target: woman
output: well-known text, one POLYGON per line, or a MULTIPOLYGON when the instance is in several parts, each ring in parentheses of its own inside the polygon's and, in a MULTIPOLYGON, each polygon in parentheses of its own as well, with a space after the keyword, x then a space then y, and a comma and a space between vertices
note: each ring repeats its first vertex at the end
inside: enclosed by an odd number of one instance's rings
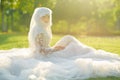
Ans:
POLYGON ((69 36, 69 35, 64 37, 60 40, 52 47, 49 46, 50 41, 52 37, 51 27, 52 23, 52 12, 50 9, 43 7, 39 8, 36 8, 33 14, 31 21, 29 34, 28 38, 30 46, 30 48, 26 49, 17 49, 5 51, 1 51, 0 54, 0 64, 0 80, 75 80, 84 79, 92 77, 97 77, 116 76, 120 77, 120 59, 119 55, 117 55, 107 52, 95 49, 87 46, 83 44, 75 38, 73 36, 69 36), (2 64, 5 63, 7 64, 2 64))
POLYGON ((44 55, 48 55, 47 54, 55 52, 63 49, 71 42, 72 42, 72 40, 74 41, 72 37, 70 36, 66 36, 61 40, 52 48, 49 47, 49 44, 52 38, 51 26, 52 24, 52 11, 50 9, 46 8, 37 8, 37 10, 36 8, 32 17, 30 27, 29 36, 28 38, 31 50, 33 50, 33 53, 39 53, 44 55))
POLYGON ((66 42, 61 41, 52 48, 49 47, 49 44, 52 38, 51 25, 52 27, 52 11, 50 9, 46 8, 39 8, 35 9, 35 10, 31 20, 29 35, 28 39, 29 41, 30 47, 33 51, 33 53, 40 53, 44 55, 46 55, 50 53, 64 49, 66 45, 70 43, 69 42, 67 38, 66 37, 66 42))
POLYGON ((103 56, 103 54, 94 54, 96 51, 96 50, 83 44, 74 37, 69 35, 65 36, 60 40, 52 47, 49 46, 49 44, 52 38, 51 25, 52 27, 52 11, 48 8, 43 7, 41 8, 36 8, 33 14, 31 21, 29 34, 28 38, 30 46, 31 49, 34 54, 38 56, 39 54, 44 55, 46 55, 51 54, 52 56, 57 54, 59 56, 63 54, 65 54, 62 56, 67 56, 71 55, 74 56, 83 54, 88 53, 90 54, 85 54, 89 56, 86 57, 97 57, 97 56, 102 58, 103 57, 108 59, 110 56, 110 59, 118 57, 118 56, 113 54, 109 55, 108 56, 105 52, 103 56), (90 53, 93 53, 93 54, 92 56, 90 53), (75 54, 72 54, 73 53, 75 54), (96 56, 93 56, 94 55, 96 56), (108 57, 105 57, 106 56, 108 57))

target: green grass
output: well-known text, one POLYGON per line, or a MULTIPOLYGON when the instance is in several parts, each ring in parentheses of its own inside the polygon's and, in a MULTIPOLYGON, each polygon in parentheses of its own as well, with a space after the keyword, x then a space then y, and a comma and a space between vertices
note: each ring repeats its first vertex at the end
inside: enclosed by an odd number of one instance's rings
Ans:
POLYGON ((17 48, 28 47, 27 33, 26 35, 24 34, 0 34, 0 51, 2 49, 6 49, 17 48))
MULTIPOLYGON (((85 37, 77 36, 75 37, 81 41, 81 42, 85 44, 93 47, 97 49, 102 49, 110 52, 115 53, 120 55, 120 37, 91 37, 83 36, 85 37)), ((19 48, 28 47, 28 45, 27 34, 0 34, 0 50, 7 49, 15 48, 19 48)), ((105 78, 92 78, 87 80, 120 80, 120 78, 114 77, 107 77, 105 78)), ((51 46, 53 46, 59 39, 63 37, 63 35, 53 35, 53 40, 52 38, 51 46)))

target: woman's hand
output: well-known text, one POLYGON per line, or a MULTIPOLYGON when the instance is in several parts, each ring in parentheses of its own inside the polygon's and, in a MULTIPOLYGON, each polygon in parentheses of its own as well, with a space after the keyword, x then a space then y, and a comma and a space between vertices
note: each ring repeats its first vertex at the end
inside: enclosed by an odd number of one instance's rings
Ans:
POLYGON ((65 49, 65 47, 61 46, 55 46, 54 49, 55 51, 59 51, 65 49))

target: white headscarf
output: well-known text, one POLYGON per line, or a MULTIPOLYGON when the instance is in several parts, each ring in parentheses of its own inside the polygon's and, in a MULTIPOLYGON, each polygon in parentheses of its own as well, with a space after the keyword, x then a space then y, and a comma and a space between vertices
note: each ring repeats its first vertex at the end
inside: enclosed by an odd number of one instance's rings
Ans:
POLYGON ((29 33, 28 38, 30 46, 34 47, 35 41, 34 43, 36 35, 40 33, 46 33, 47 32, 51 37, 52 35, 51 31, 52 19, 52 12, 49 8, 43 7, 39 8, 36 8, 32 16, 31 20, 29 33), (40 18, 43 16, 46 16, 44 15, 49 15, 50 17, 50 19, 48 23, 46 23, 42 22, 40 18))
POLYGON ((33 14, 31 19, 30 28, 34 27, 36 25, 49 26, 53 25, 52 24, 52 14, 51 16, 52 12, 49 8, 43 7, 39 8, 36 8, 33 14), (40 21, 40 17, 45 16, 47 13, 50 17, 50 21, 48 25, 44 24, 41 22, 40 21))

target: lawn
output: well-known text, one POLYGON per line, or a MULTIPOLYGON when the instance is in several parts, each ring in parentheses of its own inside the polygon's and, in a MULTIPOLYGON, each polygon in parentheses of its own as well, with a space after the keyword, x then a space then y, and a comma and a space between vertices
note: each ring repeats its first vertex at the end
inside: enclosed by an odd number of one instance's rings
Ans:
MULTIPOLYGON (((78 39, 85 44, 93 47, 97 49, 102 49, 113 53, 118 54, 120 55, 120 37, 96 37, 80 36, 76 36, 77 40, 78 39)), ((16 33, 18 34, 0 34, 0 50, 4 50, 14 48, 19 48, 28 47, 28 45, 27 34, 20 34, 16 33)), ((92 78, 87 80, 120 80, 120 78, 114 77, 108 77, 106 78, 92 78)), ((62 35, 53 35, 53 39, 51 43, 51 47, 52 46, 62 37, 64 36, 62 35)))

